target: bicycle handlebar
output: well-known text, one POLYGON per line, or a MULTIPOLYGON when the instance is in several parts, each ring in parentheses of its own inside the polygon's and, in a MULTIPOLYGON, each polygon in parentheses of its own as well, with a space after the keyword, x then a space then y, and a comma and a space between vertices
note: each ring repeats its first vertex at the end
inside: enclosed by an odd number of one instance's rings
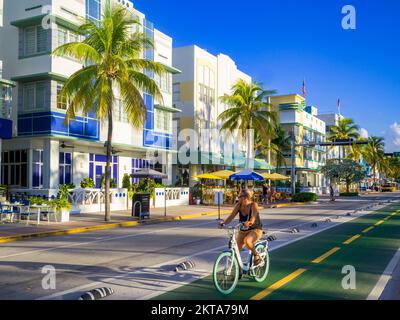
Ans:
POLYGON ((236 230, 234 229, 243 230, 245 231, 249 229, 250 228, 245 228, 243 223, 240 223, 235 226, 233 227, 228 227, 224 224, 225 225, 221 225, 221 229, 236 230))

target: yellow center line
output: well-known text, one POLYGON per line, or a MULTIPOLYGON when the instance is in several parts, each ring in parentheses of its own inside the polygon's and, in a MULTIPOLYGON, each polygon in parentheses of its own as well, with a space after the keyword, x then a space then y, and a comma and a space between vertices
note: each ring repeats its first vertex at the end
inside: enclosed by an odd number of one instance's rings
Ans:
POLYGON ((319 264, 320 263, 335 253, 341 249, 340 247, 336 247, 332 249, 323 255, 316 259, 311 262, 317 264, 319 264))
POLYGON ((253 296, 250 300, 261 300, 265 298, 286 284, 292 281, 298 277, 306 271, 308 271, 305 269, 299 269, 282 279, 273 284, 269 287, 257 294, 253 296))
POLYGON ((374 225, 376 226, 380 226, 381 225, 386 221, 382 220, 378 222, 374 225))
POLYGON ((375 226, 370 226, 372 227, 369 227, 366 229, 361 232, 364 233, 364 234, 369 232, 375 228, 375 226))
POLYGON ((344 245, 348 245, 360 238, 362 236, 359 234, 357 235, 356 235, 352 237, 343 243, 344 245))

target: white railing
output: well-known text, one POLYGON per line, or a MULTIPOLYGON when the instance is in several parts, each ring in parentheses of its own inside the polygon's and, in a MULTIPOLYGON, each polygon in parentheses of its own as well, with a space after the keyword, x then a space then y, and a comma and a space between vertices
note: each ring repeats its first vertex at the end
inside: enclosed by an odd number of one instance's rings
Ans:
POLYGON ((168 207, 184 205, 189 205, 189 188, 155 188, 155 208, 161 208, 166 205, 168 207))
MULTIPOLYGON (((105 191, 101 189, 74 189, 69 192, 69 202, 73 205, 72 213, 91 213, 104 211, 105 197, 105 191)), ((127 209, 127 198, 128 194, 126 189, 110 189, 110 205, 112 211, 125 210, 127 209)))

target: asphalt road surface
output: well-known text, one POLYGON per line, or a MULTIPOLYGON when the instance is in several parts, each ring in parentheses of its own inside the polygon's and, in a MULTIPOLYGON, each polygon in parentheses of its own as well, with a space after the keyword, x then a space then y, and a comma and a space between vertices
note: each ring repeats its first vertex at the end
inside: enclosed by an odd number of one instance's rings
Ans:
MULTIPOLYGON (((61 299, 76 300, 86 291, 96 288, 109 287, 114 289, 115 294, 107 299, 163 299, 167 300, 202 299, 225 299, 213 287, 209 277, 216 256, 227 247, 227 233, 217 228, 215 219, 207 217, 190 220, 104 231, 15 242, 0 245, 0 299, 6 300, 21 299, 61 299), (194 269, 183 273, 175 273, 175 266, 186 260, 192 260, 196 265, 194 269), (47 272, 55 268, 54 282, 50 282, 47 272)), ((296 207, 263 210, 261 216, 267 233, 276 235, 278 239, 271 243, 271 271, 265 283, 260 284, 244 279, 229 299, 358 299, 373 298, 378 291, 380 277, 400 246, 400 219, 399 206, 382 204, 389 200, 400 200, 400 193, 392 194, 377 194, 351 199, 341 199, 333 203, 323 200, 318 203, 296 207), (341 272, 344 265, 353 265, 357 272, 357 290, 344 290, 341 285, 344 276, 341 272), (381 206, 373 207, 376 212, 364 211, 353 212, 380 202, 381 206), (289 231, 296 226, 301 232, 293 234, 289 231), (318 227, 311 227, 315 221, 318 227)))

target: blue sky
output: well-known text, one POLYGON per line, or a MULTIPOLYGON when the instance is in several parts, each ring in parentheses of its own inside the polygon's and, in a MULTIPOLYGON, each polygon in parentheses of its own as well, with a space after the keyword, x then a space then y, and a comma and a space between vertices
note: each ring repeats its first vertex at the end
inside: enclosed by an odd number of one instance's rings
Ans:
POLYGON ((307 102, 318 107, 321 112, 337 110, 337 98, 341 98, 343 115, 353 118, 360 126, 367 129, 371 135, 386 136, 388 150, 400 149, 400 110, 398 104, 400 100, 400 0, 350 0, 346 1, 332 0, 282 0, 278 1, 266 0, 245 1, 211 0, 194 1, 172 0, 138 0, 133 2, 140 11, 145 13, 148 19, 154 22, 157 28, 173 37, 175 46, 195 44, 213 53, 224 53, 230 55, 237 63, 239 68, 270 89, 277 89, 279 94, 294 93, 301 93, 302 81, 306 78, 307 88, 307 102), (343 16, 341 12, 343 5, 351 4, 356 8, 357 18, 357 30, 343 30, 341 23, 343 16))

